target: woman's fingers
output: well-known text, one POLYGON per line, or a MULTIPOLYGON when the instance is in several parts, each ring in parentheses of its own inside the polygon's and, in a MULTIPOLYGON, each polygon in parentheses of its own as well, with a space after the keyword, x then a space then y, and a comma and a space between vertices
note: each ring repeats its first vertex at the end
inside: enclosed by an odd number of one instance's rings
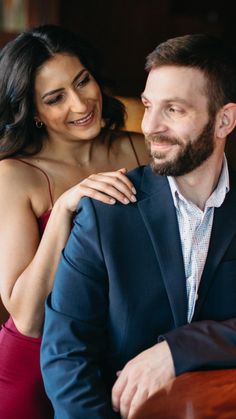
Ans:
POLYGON ((103 203, 104 201, 104 194, 116 200, 125 204, 132 202, 136 202, 136 196, 135 198, 136 191, 129 179, 120 171, 112 172, 94 174, 83 180, 79 185, 81 190, 85 195, 93 198, 98 199, 102 198, 103 203), (96 192, 103 193, 101 195, 96 192))
POLYGON ((71 212, 74 212, 81 198, 85 196, 98 200, 107 204, 113 204, 118 201, 124 204, 128 204, 132 202, 136 202, 137 200, 135 195, 136 191, 132 183, 125 174, 128 171, 124 168, 113 172, 106 172, 91 175, 64 193, 59 199, 63 204, 64 207, 71 212))
MULTIPOLYGON (((87 179, 80 183, 79 187, 84 196, 88 196, 92 198, 100 200, 101 197, 103 197, 102 201, 104 202, 104 196, 107 195, 107 198, 112 198, 124 204, 127 204, 131 202, 136 202, 136 198, 134 194, 125 184, 118 180, 114 178, 114 179, 103 177, 101 180, 98 176, 96 179, 87 178, 87 179)), ((109 200, 106 199, 107 203, 109 200)))
POLYGON ((112 205, 116 203, 117 200, 106 194, 98 191, 98 190, 90 188, 86 188, 82 186, 81 185, 80 191, 82 192, 83 196, 89 197, 100 201, 104 203, 112 205))
POLYGON ((132 189, 133 185, 132 183, 126 175, 127 171, 125 168, 123 168, 118 170, 109 172, 103 172, 91 174, 89 177, 95 178, 98 176, 104 176, 112 178, 116 178, 121 180, 123 182, 131 189, 132 189))

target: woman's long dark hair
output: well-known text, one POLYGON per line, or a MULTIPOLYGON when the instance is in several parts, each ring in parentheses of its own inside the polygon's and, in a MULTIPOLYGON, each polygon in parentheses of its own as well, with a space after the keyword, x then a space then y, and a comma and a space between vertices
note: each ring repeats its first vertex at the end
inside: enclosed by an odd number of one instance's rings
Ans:
POLYGON ((0 54, 0 158, 19 155, 36 154, 42 148, 43 138, 45 135, 45 128, 36 129, 34 119, 35 112, 34 99, 34 89, 35 77, 38 70, 46 61, 58 53, 64 53, 78 57, 80 61, 95 78, 101 89, 103 100, 103 110, 102 115, 104 119, 106 128, 120 128, 124 123, 125 110, 123 104, 113 97, 104 92, 104 82, 101 76, 100 72, 98 55, 91 45, 78 35, 56 25, 43 25, 21 34, 15 39, 7 44, 2 50, 0 54))

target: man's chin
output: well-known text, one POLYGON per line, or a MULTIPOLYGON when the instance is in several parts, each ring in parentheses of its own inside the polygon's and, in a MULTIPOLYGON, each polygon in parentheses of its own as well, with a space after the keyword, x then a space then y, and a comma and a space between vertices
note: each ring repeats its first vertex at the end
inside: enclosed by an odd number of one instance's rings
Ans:
POLYGON ((158 174, 163 176, 164 175, 168 176, 171 171, 172 167, 172 165, 170 162, 166 163, 162 161, 160 161, 160 159, 153 158, 151 162, 151 167, 154 173, 158 174))
POLYGON ((154 173, 163 176, 181 176, 181 175, 186 173, 186 171, 184 167, 180 164, 179 163, 178 159, 168 159, 168 160, 163 158, 161 159, 156 157, 152 157, 151 163, 151 167, 154 173))
POLYGON ((158 164, 162 164, 164 161, 168 161, 167 158, 167 153, 165 152, 157 152, 159 153, 154 152, 156 153, 151 153, 151 157, 153 161, 154 161, 158 164))

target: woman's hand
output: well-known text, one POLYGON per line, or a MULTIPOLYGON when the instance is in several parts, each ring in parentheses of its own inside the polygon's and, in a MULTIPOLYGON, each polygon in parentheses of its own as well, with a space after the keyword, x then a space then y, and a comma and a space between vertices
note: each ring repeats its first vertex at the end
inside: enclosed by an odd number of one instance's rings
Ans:
POLYGON ((88 177, 61 195, 58 201, 62 201, 67 210, 74 212, 80 199, 85 196, 98 200, 107 204, 113 205, 116 201, 126 204, 132 202, 136 202, 136 196, 135 198, 136 191, 132 183, 125 174, 127 170, 123 168, 116 171, 93 174, 88 177))

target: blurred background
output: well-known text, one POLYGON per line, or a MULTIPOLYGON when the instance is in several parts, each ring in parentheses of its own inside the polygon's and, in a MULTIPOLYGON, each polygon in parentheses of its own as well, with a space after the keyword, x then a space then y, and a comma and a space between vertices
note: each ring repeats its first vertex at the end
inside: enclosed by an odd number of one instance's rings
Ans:
POLYGON ((111 79, 113 94, 124 96, 139 96, 143 89, 146 77, 144 65, 146 55, 153 50, 158 43, 171 37, 189 33, 203 32, 217 35, 225 38, 230 42, 234 42, 235 34, 235 17, 230 6, 230 2, 203 0, 192 1, 182 0, 0 0, 0 48, 9 40, 16 36, 21 31, 40 24, 49 23, 59 24, 74 31, 79 32, 93 44, 102 54, 104 61, 103 66, 104 74, 111 79))

